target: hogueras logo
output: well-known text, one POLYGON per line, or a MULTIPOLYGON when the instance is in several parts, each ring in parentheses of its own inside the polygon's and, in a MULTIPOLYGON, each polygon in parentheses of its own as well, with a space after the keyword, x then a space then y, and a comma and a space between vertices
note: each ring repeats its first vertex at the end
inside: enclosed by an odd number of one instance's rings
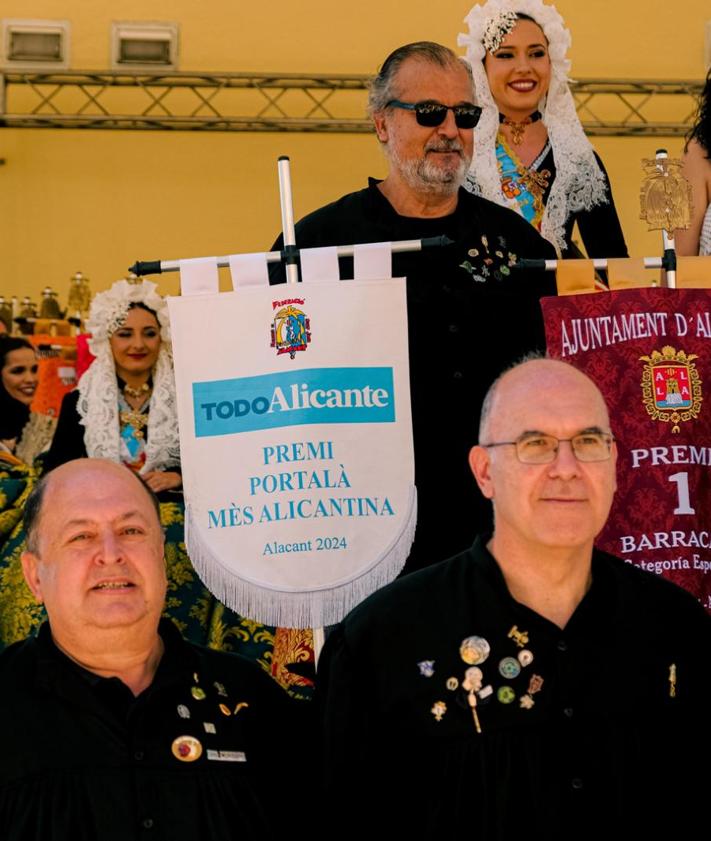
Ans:
POLYGON ((389 367, 318 368, 226 380, 193 383, 193 398, 196 438, 223 435, 290 426, 323 423, 393 423, 395 419, 393 369, 389 367))

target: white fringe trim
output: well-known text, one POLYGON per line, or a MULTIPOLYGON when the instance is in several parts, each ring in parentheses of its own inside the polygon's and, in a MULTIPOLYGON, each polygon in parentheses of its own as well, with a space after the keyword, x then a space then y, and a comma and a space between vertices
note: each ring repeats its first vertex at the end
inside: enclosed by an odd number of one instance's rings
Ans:
POLYGON ((316 628, 340 622, 351 609, 378 589, 394 580, 405 564, 414 540, 417 515, 417 500, 416 487, 411 485, 408 512, 403 529, 381 556, 364 572, 355 578, 330 588, 297 592, 272 589, 241 578, 235 572, 226 569, 210 548, 200 537, 197 529, 193 529, 191 506, 185 505, 185 541, 188 554, 197 573, 207 588, 223 603, 243 616, 267 625, 297 628, 316 628))

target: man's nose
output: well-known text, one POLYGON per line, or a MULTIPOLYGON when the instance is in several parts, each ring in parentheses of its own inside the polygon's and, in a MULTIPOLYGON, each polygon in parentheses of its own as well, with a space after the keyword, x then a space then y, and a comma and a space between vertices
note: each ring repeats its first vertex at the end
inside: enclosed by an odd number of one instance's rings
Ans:
POLYGON ((443 136, 452 139, 456 138, 459 134, 459 130, 456 124, 454 112, 450 109, 448 109, 444 120, 438 128, 438 133, 443 136))
POLYGON ((573 450, 572 443, 567 440, 559 441, 554 461, 550 464, 550 474, 565 478, 571 478, 579 473, 580 465, 578 460, 573 450))
POLYGON ((98 563, 107 564, 119 563, 123 562, 123 553, 120 542, 117 537, 111 530, 102 535, 97 551, 96 559, 98 563))

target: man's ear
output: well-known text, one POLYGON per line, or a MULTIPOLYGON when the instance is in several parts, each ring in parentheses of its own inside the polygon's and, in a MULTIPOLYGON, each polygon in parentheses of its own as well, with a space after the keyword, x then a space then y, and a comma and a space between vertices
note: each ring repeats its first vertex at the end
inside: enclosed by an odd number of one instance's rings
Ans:
POLYGON ((470 450, 469 457, 469 464, 472 472, 482 494, 488 499, 494 499, 494 489, 490 471, 491 463, 488 450, 483 447, 477 445, 470 450))
POLYGON ((373 118, 376 135, 379 141, 384 144, 388 142, 389 137, 385 117, 385 111, 380 111, 373 114, 373 118))
POLYGON ((29 551, 24 551, 21 556, 22 567, 25 580, 29 588, 39 603, 43 603, 43 599, 39 574, 38 571, 39 558, 33 553, 29 551))

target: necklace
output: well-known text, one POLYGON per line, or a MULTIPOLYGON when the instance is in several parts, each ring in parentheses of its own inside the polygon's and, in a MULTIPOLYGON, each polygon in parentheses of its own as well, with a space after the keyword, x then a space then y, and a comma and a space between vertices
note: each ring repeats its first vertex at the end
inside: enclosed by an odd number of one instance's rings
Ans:
POLYGON ((521 121, 514 121, 508 118, 503 114, 499 113, 499 123, 509 127, 511 131, 511 142, 515 145, 521 145, 526 127, 537 121, 542 117, 540 113, 537 109, 528 117, 521 121))
POLYGON ((147 413, 143 413, 139 410, 132 410, 128 411, 122 410, 119 414, 121 424, 125 426, 127 425, 133 427, 134 435, 137 439, 144 439, 143 429, 148 425, 148 417, 147 413))
POLYGON ((136 388, 131 387, 127 384, 124 384, 123 389, 123 393, 128 396, 136 399, 140 398, 148 393, 152 389, 148 382, 144 382, 140 387, 136 388))

